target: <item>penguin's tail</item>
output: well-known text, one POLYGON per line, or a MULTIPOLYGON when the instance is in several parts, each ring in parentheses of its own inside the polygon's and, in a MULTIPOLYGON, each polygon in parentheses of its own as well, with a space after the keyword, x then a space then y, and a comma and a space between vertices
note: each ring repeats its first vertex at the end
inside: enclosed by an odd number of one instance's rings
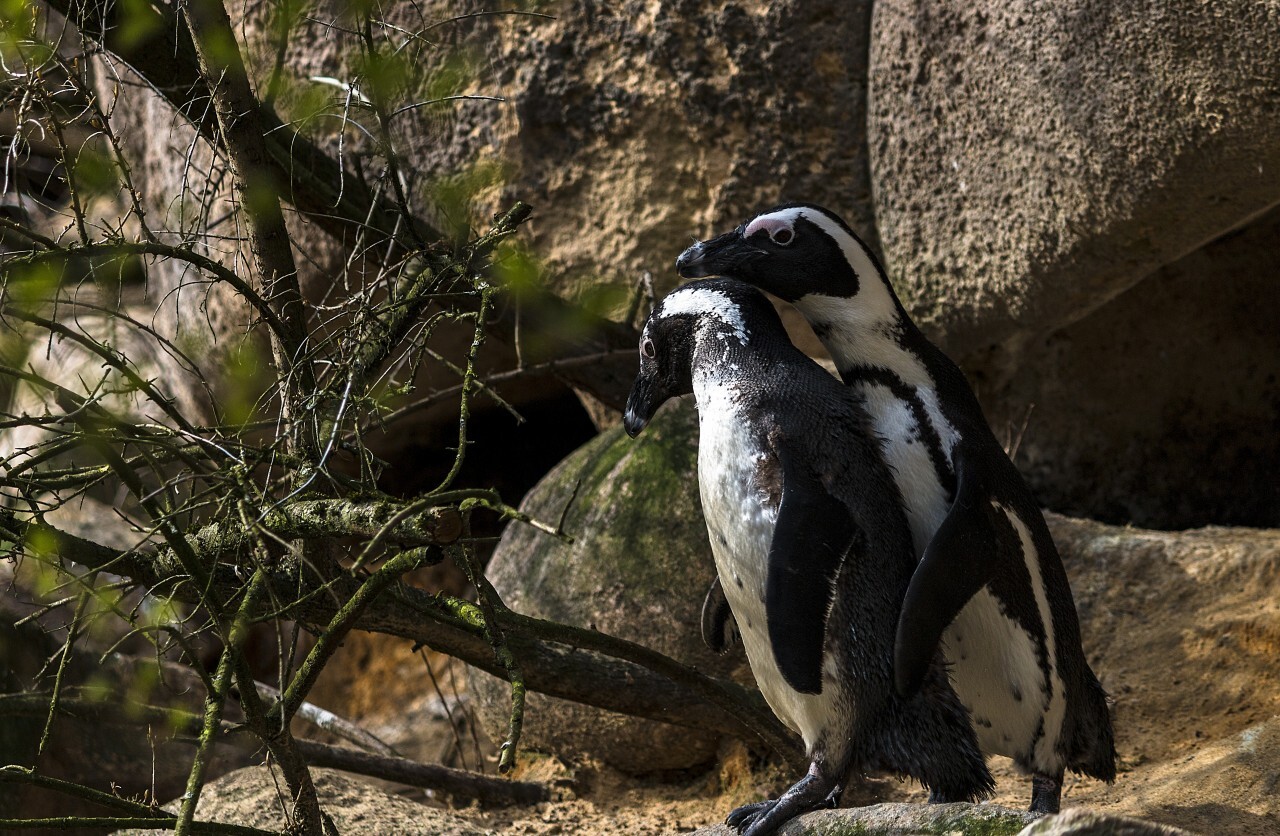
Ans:
POLYGON ((921 690, 908 700, 895 696, 887 706, 889 717, 880 727, 876 749, 880 767, 916 778, 931 792, 931 800, 947 802, 980 800, 993 795, 995 785, 977 742, 968 712, 952 689, 940 665, 934 663, 921 690))
POLYGON ((1113 730, 1106 693, 1090 670, 1082 691, 1071 737, 1072 745, 1068 766, 1072 771, 1111 783, 1116 777, 1116 756, 1113 730))

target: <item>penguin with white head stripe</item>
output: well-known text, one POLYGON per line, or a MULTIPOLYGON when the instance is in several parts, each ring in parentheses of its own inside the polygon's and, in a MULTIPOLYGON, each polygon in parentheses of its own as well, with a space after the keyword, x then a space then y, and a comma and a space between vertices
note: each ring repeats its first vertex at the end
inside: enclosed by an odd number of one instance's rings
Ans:
POLYGON ((802 736, 811 765, 806 775, 778 799, 737 808, 727 820, 748 836, 770 834, 794 816, 833 800, 849 776, 880 768, 921 780, 937 801, 972 800, 989 794, 992 784, 967 713, 951 687, 940 659, 930 660, 921 672, 921 687, 909 697, 898 694, 893 683, 893 646, 899 611, 915 565, 914 548, 900 497, 874 438, 860 395, 841 384, 792 345, 774 308, 756 288, 722 279, 688 284, 665 298, 646 321, 640 344, 641 365, 624 413, 626 432, 635 437, 666 399, 692 393, 699 413, 698 470, 701 500, 721 589, 736 622, 756 681, 776 716, 802 736))
MULTIPOLYGON (((922 335, 906 313, 874 255, 837 215, 814 205, 787 205, 765 212, 739 228, 687 249, 676 262, 683 277, 725 276, 748 282, 794 304, 829 351, 844 382, 862 397, 903 500, 919 562, 907 593, 896 635, 895 677, 900 693, 912 693, 942 644, 956 691, 970 711, 984 752, 1007 755, 1033 779, 1032 812, 1055 812, 1059 809, 1062 777, 1066 768, 1110 782, 1115 779, 1115 749, 1105 694, 1083 655, 1077 615, 1066 574, 1035 498, 992 433, 977 400, 958 367, 922 335)), ((703 623, 716 624, 714 589, 703 623)))

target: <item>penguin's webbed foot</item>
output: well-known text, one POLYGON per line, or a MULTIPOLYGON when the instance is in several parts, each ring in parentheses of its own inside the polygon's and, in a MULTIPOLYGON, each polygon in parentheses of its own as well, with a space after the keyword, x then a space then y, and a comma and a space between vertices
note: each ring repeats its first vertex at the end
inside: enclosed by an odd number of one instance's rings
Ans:
POLYGON ((796 816, 823 806, 833 806, 832 799, 838 799, 839 789, 838 780, 824 774, 820 762, 814 762, 805 776, 776 800, 759 802, 737 808, 728 815, 726 822, 745 836, 769 836, 777 831, 785 823, 796 816))
POLYGON ((726 823, 740 832, 746 830, 757 817, 777 803, 775 800, 766 800, 741 806, 731 811, 726 818, 726 823))
POLYGON ((1054 814, 1059 813, 1063 773, 1059 772, 1055 777, 1038 773, 1033 774, 1032 781, 1033 790, 1031 804, 1029 808, 1030 812, 1040 814, 1054 814))

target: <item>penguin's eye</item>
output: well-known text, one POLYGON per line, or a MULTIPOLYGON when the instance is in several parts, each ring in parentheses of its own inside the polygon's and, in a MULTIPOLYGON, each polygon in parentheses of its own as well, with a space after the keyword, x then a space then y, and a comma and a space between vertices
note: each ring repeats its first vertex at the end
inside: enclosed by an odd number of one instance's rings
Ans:
POLYGON ((792 229, 784 226, 771 231, 770 236, 772 242, 780 246, 788 246, 794 239, 794 233, 792 229))
POLYGON ((642 355, 647 358, 652 359, 655 357, 655 349, 653 341, 647 337, 642 340, 640 348, 642 355))

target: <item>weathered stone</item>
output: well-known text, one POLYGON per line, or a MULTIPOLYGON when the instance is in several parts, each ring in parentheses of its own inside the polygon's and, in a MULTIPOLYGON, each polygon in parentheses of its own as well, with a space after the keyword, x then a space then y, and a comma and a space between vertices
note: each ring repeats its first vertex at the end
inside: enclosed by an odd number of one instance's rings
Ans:
MULTIPOLYGON (((779 831, 779 836, 1189 836, 1187 830, 1078 808, 1043 818, 1025 811, 1017 811, 991 804, 924 804, 887 803, 861 807, 813 812, 792 820, 779 831)), ((723 823, 694 831, 705 836, 734 836, 737 832, 723 823)))
MULTIPOLYGON (((1015 836, 1036 818, 1033 814, 988 804, 970 804, 966 803, 934 804, 884 803, 862 807, 811 812, 792 820, 779 831, 779 836, 947 836, 954 833, 966 836, 1015 836)), ((694 831, 705 836, 733 836, 738 832, 723 823, 694 831)))
POLYGON ((1130 818, 1110 815, 1082 808, 1074 808, 1057 815, 1045 817, 1027 827, 1017 836, 1181 836, 1189 831, 1130 818))
POLYGON ((545 209, 531 222, 532 243, 566 291, 604 281, 630 288, 648 271, 660 295, 675 286, 674 258, 694 234, 705 235, 760 208, 786 200, 813 200, 837 206, 857 226, 874 231, 865 145, 866 60, 872 3, 783 0, 767 4, 709 3, 702 0, 608 3, 597 0, 572 0, 557 8, 557 21, 506 19, 492 47, 497 65, 506 68, 502 88, 516 118, 497 122, 491 136, 513 168, 507 190, 545 209))
MULTIPOLYGON (((564 460, 531 491, 521 508, 534 517, 554 523, 564 517, 564 529, 576 539, 570 545, 522 525, 509 526, 489 565, 488 575, 508 606, 522 613, 597 630, 644 644, 708 673, 725 676, 741 665, 741 655, 716 656, 700 642, 700 606, 715 572, 699 502, 696 475, 697 421, 691 402, 669 404, 637 440, 628 439, 619 429, 608 431, 564 460)), ((569 757, 589 754, 622 771, 641 772, 689 768, 706 764, 715 756, 718 735, 617 715, 575 703, 529 694, 523 745, 569 757)), ((510 706, 507 684, 474 670, 470 678, 488 728, 496 740, 503 740, 510 706)))
MULTIPOLYGON (((312 774, 322 810, 332 818, 338 832, 374 836, 481 836, 490 832, 448 812, 421 804, 385 791, 364 780, 334 770, 312 769, 312 774)), ((283 779, 277 771, 264 767, 248 767, 231 773, 206 785, 201 795, 196 815, 201 820, 281 831, 289 820, 285 809, 287 794, 283 789, 283 779)), ((121 831, 121 835, 142 836, 155 831, 121 831)))
POLYGON ((900 1, 877 3, 872 48, 872 97, 869 127, 877 221, 893 277, 909 307, 952 353, 965 357, 1002 345, 1011 365, 1022 340, 1068 325, 1152 272, 1265 211, 1280 198, 1280 21, 1273 7, 1241 0, 1211 6, 1185 1, 1155 5, 1119 5, 1100 0, 1047 4, 1030 2, 922 5, 900 1))
POLYGON ((1279 773, 1280 691, 1275 686, 1275 664, 1280 642, 1280 531, 1216 528, 1166 533, 1109 526, 1050 514, 1047 519, 1071 579, 1087 655, 1112 699, 1120 773, 1114 787, 1091 791, 1091 802, 1115 812, 1200 831, 1268 835, 1280 827, 1280 804, 1274 791, 1279 773))
POLYGON ((1018 370, 1003 385, 982 374, 974 380, 998 437, 1016 439, 1027 420, 1015 461, 1042 503, 1063 513, 1147 527, 1180 529, 1208 524, 1280 526, 1280 483, 1273 464, 1280 459, 1280 434, 1273 430, 1280 411, 1280 295, 1274 289, 1280 270, 1280 211, 1274 210, 1242 231, 1213 243, 1161 269, 1089 316, 1052 334, 1027 339, 1018 370))

